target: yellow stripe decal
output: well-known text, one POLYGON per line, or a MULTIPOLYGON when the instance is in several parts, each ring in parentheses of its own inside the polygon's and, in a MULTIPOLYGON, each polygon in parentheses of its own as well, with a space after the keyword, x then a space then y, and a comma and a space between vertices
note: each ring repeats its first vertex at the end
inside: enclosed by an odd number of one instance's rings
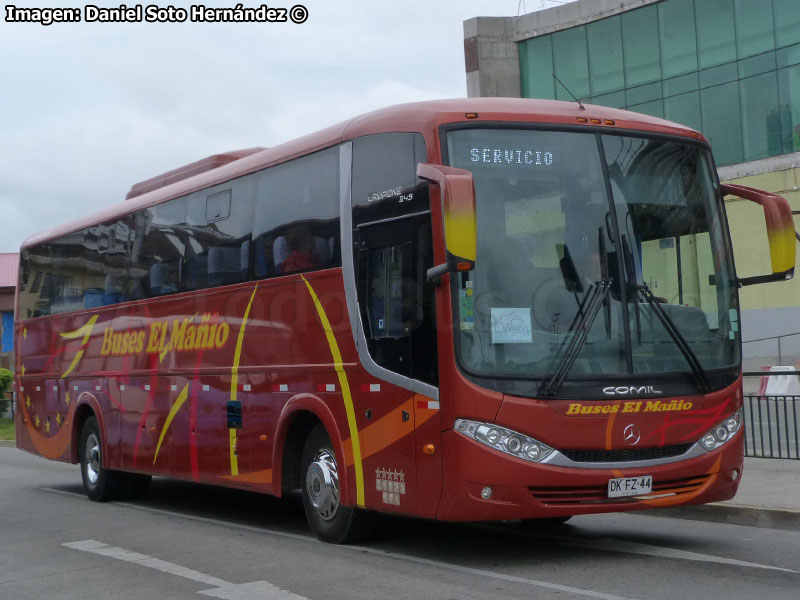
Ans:
POLYGON ((61 376, 62 379, 67 377, 77 366, 81 359, 84 353, 84 349, 80 349, 74 357, 72 362, 69 367, 61 376))
POLYGON ((76 339, 83 336, 83 345, 87 342, 92 331, 93 327, 97 320, 99 315, 93 315, 85 325, 75 331, 62 333, 58 334, 63 338, 68 339, 76 339))
POLYGON ((231 468, 231 476, 238 476, 239 474, 238 468, 237 445, 237 429, 229 429, 230 460, 231 468))
MULTIPOLYGON (((230 398, 232 402, 237 401, 238 393, 238 372, 246 325, 253 302, 258 287, 258 283, 254 288, 243 316, 241 326, 239 330, 232 368, 231 387, 230 398)), ((236 429, 229 429, 229 443, 230 453, 231 475, 238 476, 238 462, 236 446, 237 440, 237 433, 236 429)))
MULTIPOLYGON (((328 341, 338 377, 345 405, 352 447, 355 471, 356 482, 357 506, 365 507, 363 469, 359 434, 356 423, 354 407, 347 377, 342 364, 342 357, 328 318, 311 284, 301 275, 307 287, 316 308, 328 341)), ((342 457, 343 462, 346 457, 342 457)))
POLYGON ((76 368, 84 354, 84 348, 88 342, 99 315, 93 315, 86 324, 77 330, 70 332, 58 334, 63 338, 68 339, 76 339, 83 336, 81 347, 74 357, 68 369, 62 374, 61 378, 64 378, 72 372, 76 368))
POLYGON ((243 342, 246 325, 254 298, 257 290, 258 284, 256 284, 250 298, 242 320, 242 323, 238 335, 237 343, 236 345, 232 370, 231 387, 231 401, 237 401, 238 376, 238 370, 240 361, 243 342))
POLYGON ((166 434, 175 416, 182 406, 187 398, 188 392, 189 384, 186 384, 173 405, 169 413, 162 429, 156 449, 153 461, 153 465, 155 465, 160 449, 166 434))

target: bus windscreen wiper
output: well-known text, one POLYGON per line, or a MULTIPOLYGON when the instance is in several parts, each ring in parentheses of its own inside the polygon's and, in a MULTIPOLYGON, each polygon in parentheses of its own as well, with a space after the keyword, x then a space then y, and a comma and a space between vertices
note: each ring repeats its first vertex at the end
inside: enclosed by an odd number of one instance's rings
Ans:
MULTIPOLYGON (((686 359, 697 381, 698 387, 701 392, 709 391, 709 384, 704 370, 697 356, 680 332, 658 302, 646 282, 638 283, 636 279, 636 273, 631 246, 626 235, 621 236, 624 264, 628 279, 634 287, 636 295, 641 297, 648 304, 686 359)), ((635 313, 638 333, 641 341, 641 329, 640 318, 637 304, 635 313)))
POLYGON ((552 396, 561 385, 574 363, 588 336, 590 330, 601 308, 605 302, 611 288, 612 279, 604 278, 592 284, 579 308, 578 313, 570 328, 573 333, 568 342, 563 345, 564 351, 556 369, 551 377, 543 379, 539 387, 538 394, 542 396, 552 396))
POLYGON ((697 380, 699 391, 704 393, 709 390, 709 383, 704 370, 696 354, 687 343, 685 339, 669 317, 665 312, 646 283, 642 283, 637 286, 637 294, 645 300, 656 315, 687 361, 694 375, 697 380))

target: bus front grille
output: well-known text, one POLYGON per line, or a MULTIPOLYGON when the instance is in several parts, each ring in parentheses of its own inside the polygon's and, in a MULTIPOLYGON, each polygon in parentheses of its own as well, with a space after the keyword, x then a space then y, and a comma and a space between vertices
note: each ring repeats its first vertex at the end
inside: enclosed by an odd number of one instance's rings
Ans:
POLYGON ((587 462, 591 463, 606 462, 620 462, 654 460, 679 456, 685 453, 693 446, 695 442, 690 442, 671 446, 647 448, 609 450, 566 450, 560 449, 559 451, 573 462, 587 462))
POLYGON ((560 506, 572 504, 596 504, 632 502, 669 496, 679 496, 689 494, 697 491, 705 485, 711 475, 703 475, 695 477, 666 481, 653 481, 652 493, 640 496, 617 498, 607 498, 607 486, 577 487, 530 487, 529 490, 533 497, 544 505, 549 506, 560 506))

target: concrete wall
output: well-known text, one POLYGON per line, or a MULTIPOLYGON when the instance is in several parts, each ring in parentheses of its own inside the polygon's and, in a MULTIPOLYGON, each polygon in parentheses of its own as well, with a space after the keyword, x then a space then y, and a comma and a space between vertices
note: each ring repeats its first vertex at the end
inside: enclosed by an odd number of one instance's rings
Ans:
POLYGON ((660 1, 661 0, 580 0, 575 2, 512 18, 514 25, 514 40, 519 41, 599 20, 605 18, 660 1))
POLYGON ((511 18, 500 17, 496 18, 482 17, 468 20, 464 24, 465 37, 464 46, 468 97, 521 97, 521 90, 518 46, 513 39, 513 22, 511 18))

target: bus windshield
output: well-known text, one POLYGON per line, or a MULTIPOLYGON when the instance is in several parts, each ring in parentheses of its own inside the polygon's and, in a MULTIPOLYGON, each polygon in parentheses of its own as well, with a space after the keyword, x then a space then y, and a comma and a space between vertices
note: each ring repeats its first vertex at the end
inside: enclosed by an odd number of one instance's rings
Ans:
POLYGON ((666 137, 645 137, 531 129, 472 128, 448 131, 447 146, 450 165, 473 172, 476 192, 478 245, 475 270, 454 276, 456 345, 461 366, 476 376, 547 380, 560 372, 568 380, 598 380, 622 374, 690 373, 703 382, 705 370, 738 367, 740 361, 738 308, 730 245, 709 154, 703 145, 666 137))

